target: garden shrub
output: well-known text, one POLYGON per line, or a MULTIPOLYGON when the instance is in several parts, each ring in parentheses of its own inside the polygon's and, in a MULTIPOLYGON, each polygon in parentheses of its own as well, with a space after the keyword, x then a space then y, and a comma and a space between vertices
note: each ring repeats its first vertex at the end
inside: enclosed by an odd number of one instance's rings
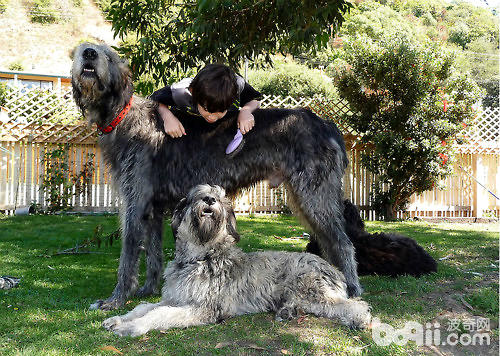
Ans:
POLYGON ((42 182, 40 188, 46 195, 45 199, 47 203, 47 212, 50 213, 69 210, 72 206, 72 197, 89 191, 92 176, 95 170, 93 161, 94 155, 88 154, 80 172, 71 174, 69 169, 68 152, 68 145, 59 144, 58 147, 45 153, 41 162, 44 167, 44 171, 40 178, 42 182))
POLYGON ((2 82, 0 82, 0 106, 5 106, 7 101, 7 91, 8 89, 6 83, 2 82))
POLYGON ((293 62, 289 63, 277 62, 273 68, 266 68, 254 70, 250 70, 248 74, 248 82, 255 88, 264 94, 298 97, 306 97, 321 96, 331 98, 338 97, 335 87, 330 78, 323 74, 319 70, 307 68, 307 66, 298 64, 293 62))
POLYGON ((8 69, 12 71, 24 71, 24 67, 22 63, 18 62, 13 62, 9 64, 8 69))
POLYGON ((393 219, 397 211, 405 209, 411 196, 431 189, 442 179, 451 173, 452 141, 463 128, 471 122, 476 113, 474 106, 481 98, 481 91, 471 78, 457 74, 453 69, 453 55, 440 50, 437 44, 421 44, 401 34, 376 42, 364 36, 346 43, 344 57, 336 76, 336 82, 341 96, 348 101, 353 114, 344 118, 360 137, 361 144, 370 149, 362 153, 361 164, 377 177, 370 202, 379 214, 389 220, 393 219))
POLYGON ((32 22, 40 23, 45 24, 58 22, 60 19, 59 14, 52 1, 53 0, 31 0, 28 2, 29 10, 29 15, 32 22))
POLYGON ((0 14, 4 12, 5 12, 6 9, 9 2, 9 0, 0 0, 0 14))

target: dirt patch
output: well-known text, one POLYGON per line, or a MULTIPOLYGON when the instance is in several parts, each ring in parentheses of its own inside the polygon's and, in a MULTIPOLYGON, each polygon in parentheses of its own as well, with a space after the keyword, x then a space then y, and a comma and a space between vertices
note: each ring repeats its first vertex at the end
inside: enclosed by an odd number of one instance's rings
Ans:
POLYGON ((7 70, 12 63, 22 64, 25 72, 69 76, 71 65, 70 52, 81 40, 104 41, 110 44, 115 44, 110 24, 105 21, 100 11, 92 0, 84 0, 81 7, 72 7, 69 11, 69 19, 55 24, 46 24, 32 23, 29 18, 27 8, 21 0, 10 0, 6 12, 0 15, 0 66, 0 70, 7 70))
MULTIPOLYGON (((474 290, 466 288, 465 293, 452 291, 446 289, 441 292, 430 293, 425 297, 430 303, 440 300, 444 306, 443 310, 437 317, 430 321, 431 325, 430 330, 440 329, 440 345, 425 346, 419 347, 419 351, 435 355, 493 355, 497 356, 499 353, 499 342, 498 337, 494 335, 492 331, 499 328, 497 322, 488 318, 483 315, 478 315, 478 311, 465 301, 463 296, 474 290), (485 325, 485 319, 489 321, 485 325)), ((484 286, 491 286, 493 281, 498 281, 492 276, 488 276, 480 284, 484 286)))

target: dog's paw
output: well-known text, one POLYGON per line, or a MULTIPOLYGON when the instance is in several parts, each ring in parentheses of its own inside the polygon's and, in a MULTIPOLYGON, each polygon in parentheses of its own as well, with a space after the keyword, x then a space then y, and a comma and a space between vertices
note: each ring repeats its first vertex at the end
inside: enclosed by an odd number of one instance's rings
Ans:
POLYGON ((130 322, 126 322, 115 326, 112 330, 115 334, 122 337, 125 336, 129 336, 134 337, 142 335, 148 332, 149 330, 148 328, 138 323, 130 322))
POLYGON ((122 324, 122 320, 121 316, 115 316, 104 320, 102 324, 103 327, 108 330, 112 330, 117 326, 121 324, 122 324))
POLYGON ((298 313, 297 312, 297 308, 293 307, 284 307, 280 309, 276 312, 275 320, 280 321, 285 321, 297 318, 298 313))

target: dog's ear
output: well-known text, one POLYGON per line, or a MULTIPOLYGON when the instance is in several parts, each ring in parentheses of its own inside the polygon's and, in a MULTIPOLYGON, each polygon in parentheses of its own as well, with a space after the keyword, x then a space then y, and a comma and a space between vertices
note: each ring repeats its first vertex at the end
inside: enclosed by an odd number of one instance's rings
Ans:
POLYGON ((229 207, 226 207, 228 215, 227 220, 227 227, 226 227, 228 234, 232 236, 237 244, 240 240, 240 236, 236 230, 236 217, 231 205, 229 203, 229 207))
POLYGON ((187 205, 187 199, 183 198, 177 205, 173 212, 171 226, 173 234, 174 240, 176 240, 177 236, 177 232, 178 228, 181 223, 185 213, 185 209, 187 205))

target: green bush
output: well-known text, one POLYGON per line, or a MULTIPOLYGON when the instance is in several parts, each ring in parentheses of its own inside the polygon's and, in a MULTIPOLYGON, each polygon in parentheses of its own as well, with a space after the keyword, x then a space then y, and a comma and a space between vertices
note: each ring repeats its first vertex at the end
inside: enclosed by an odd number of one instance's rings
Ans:
POLYGON ((65 145, 59 144, 57 148, 45 152, 41 162, 44 168, 40 177, 41 181, 40 189, 45 193, 45 199, 47 202, 47 209, 48 213, 54 213, 60 211, 65 211, 71 209, 72 205, 71 201, 72 197, 88 191, 95 168, 93 162, 94 154, 88 154, 80 172, 78 174, 70 172, 69 151, 69 146, 65 145))
POLYGON ((495 80, 491 80, 482 82, 481 81, 480 86, 486 90, 486 94, 483 99, 482 102, 483 107, 498 108, 499 106, 500 90, 499 79, 495 80))
POLYGON ((11 62, 13 63, 9 64, 8 69, 12 71, 24 71, 24 67, 22 63, 18 62, 11 62))
POLYGON ((40 23, 44 24, 51 23, 55 23, 60 20, 58 12, 51 0, 32 0, 28 2, 29 10, 29 15, 32 22, 40 23))
POLYGON ((0 0, 0 14, 4 12, 5 12, 6 9, 8 4, 9 0, 0 0))
POLYGON ((396 11, 389 7, 374 1, 364 1, 351 11, 340 29, 341 34, 353 36, 364 34, 371 38, 377 39, 381 39, 391 34, 404 32, 411 35, 415 35, 415 26, 408 19, 404 17, 402 13, 396 11))
POLYGON ((359 135, 361 143, 373 150, 362 153, 361 164, 376 177, 371 203, 379 215, 389 220, 393 219, 397 211, 405 209, 411 196, 432 189, 442 179, 451 173, 452 143, 464 125, 468 125, 476 113, 473 107, 479 100, 481 92, 474 81, 453 71, 453 55, 441 51, 436 44, 424 44, 400 35, 376 42, 364 37, 346 43, 344 62, 337 73, 336 82, 340 93, 349 103, 353 114, 344 118, 359 135))
POLYGON ((7 101, 7 87, 6 83, 0 82, 0 106, 5 106, 5 105, 7 101))
POLYGON ((422 17, 423 24, 427 26, 435 26, 437 25, 437 21, 430 12, 426 12, 422 17))
POLYGON ((248 76, 248 82, 255 88, 264 94, 298 97, 305 97, 322 96, 330 98, 334 97, 338 97, 336 90, 330 78, 323 74, 318 70, 308 68, 307 66, 294 63, 289 63, 277 62, 273 68, 267 68, 255 70, 250 70, 248 76))
POLYGON ((101 10, 104 14, 107 14, 108 10, 110 9, 112 0, 97 0, 95 1, 101 10))

